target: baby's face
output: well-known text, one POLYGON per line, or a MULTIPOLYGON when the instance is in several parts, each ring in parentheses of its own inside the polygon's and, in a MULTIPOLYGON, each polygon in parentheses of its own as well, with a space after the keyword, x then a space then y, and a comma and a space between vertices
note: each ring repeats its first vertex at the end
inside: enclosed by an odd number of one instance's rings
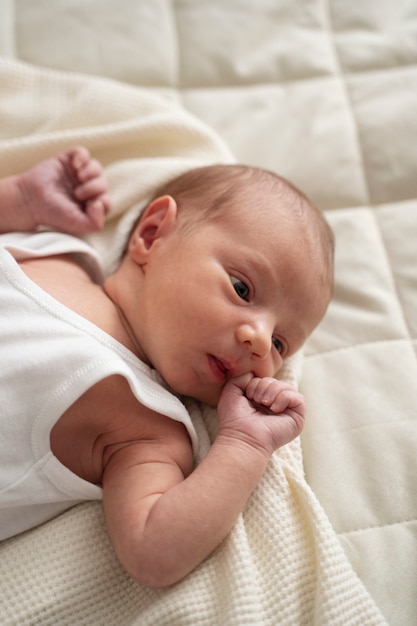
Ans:
POLYGON ((218 221, 199 224, 189 232, 183 234, 178 228, 168 237, 160 241, 147 265, 145 282, 146 314, 138 339, 150 364, 155 367, 176 392, 216 405, 225 382, 229 379, 250 372, 259 377, 272 376, 279 370, 284 359, 298 350, 324 315, 329 299, 329 288, 323 286, 319 278, 321 268, 318 260, 307 258, 297 238, 297 227, 282 220, 268 208, 254 212, 239 208, 218 221))

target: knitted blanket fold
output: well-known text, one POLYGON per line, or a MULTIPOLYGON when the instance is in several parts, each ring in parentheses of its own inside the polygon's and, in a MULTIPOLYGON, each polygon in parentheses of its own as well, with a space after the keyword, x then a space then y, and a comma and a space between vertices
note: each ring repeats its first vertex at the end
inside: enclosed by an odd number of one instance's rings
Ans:
MULTIPOLYGON (((109 544, 100 503, 94 502, 79 505, 44 525, 0 544, 0 621, 2 625, 80 625, 85 624, 171 626, 255 625, 382 626, 386 622, 352 569, 325 514, 304 477, 301 445, 298 439, 274 453, 266 471, 229 536, 207 560, 181 582, 165 590, 152 590, 139 586, 122 570, 109 544)), ((131 223, 156 188, 167 179, 194 166, 217 162, 233 162, 233 156, 215 133, 180 107, 175 101, 152 90, 135 88, 108 80, 47 70, 0 58, 0 177, 15 173, 74 144, 84 144, 104 163, 111 187, 112 212, 104 232, 88 237, 100 252, 107 272, 115 266, 131 223)), ((200 458, 205 455, 216 432, 215 410, 190 401, 189 406, 200 440, 200 458)), ((300 374, 301 354, 287 363, 280 376, 296 384, 300 374)))

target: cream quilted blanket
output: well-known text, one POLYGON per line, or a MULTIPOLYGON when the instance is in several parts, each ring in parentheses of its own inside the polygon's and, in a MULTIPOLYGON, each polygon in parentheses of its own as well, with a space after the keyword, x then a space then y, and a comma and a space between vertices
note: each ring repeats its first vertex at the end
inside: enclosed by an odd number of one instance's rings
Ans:
MULTIPOLYGON (((183 582, 168 591, 149 591, 133 583, 117 564, 106 537, 100 505, 92 504, 82 505, 39 529, 3 543, 0 549, 0 612, 3 624, 82 624, 237 624, 307 624, 313 615, 318 624, 383 624, 382 618, 349 564, 323 511, 304 479, 300 443, 296 442, 276 454, 262 481, 231 535, 209 560, 183 582)), ((151 181, 155 184, 174 167, 190 166, 192 159, 220 161, 231 157, 223 145, 210 131, 173 103, 152 97, 146 92, 109 82, 57 74, 2 60, 0 67, 2 140, 0 144, 1 175, 24 167, 67 145, 83 142, 106 163, 111 180, 114 214, 105 236, 106 247, 111 240, 115 249, 121 236, 115 218, 140 199, 151 181), (26 134, 20 136, 23 120, 26 134)), ((215 415, 194 406, 192 410, 200 436, 202 455, 208 449, 210 432, 215 427, 215 415)), ((287 376, 295 376, 295 370, 288 370, 287 376)))
MULTIPOLYGON (((302 438, 278 452, 230 536, 209 560, 179 585, 161 592, 138 587, 120 568, 108 543, 99 503, 81 505, 46 525, 0 545, 0 625, 207 626, 330 626, 371 625, 410 626, 417 624, 417 10, 417 0, 296 0, 99 0, 0 0, 0 175, 10 173, 75 142, 85 142, 104 163, 111 182, 114 210, 104 234, 94 238, 108 268, 115 264, 117 247, 133 215, 163 179, 202 162, 237 160, 274 169, 300 186, 326 212, 337 238, 335 295, 325 318, 305 347, 304 356, 289 364, 283 375, 298 383, 307 400, 308 420, 302 438)), ((191 409, 200 437, 202 455, 216 427, 213 412, 193 405, 191 409)))

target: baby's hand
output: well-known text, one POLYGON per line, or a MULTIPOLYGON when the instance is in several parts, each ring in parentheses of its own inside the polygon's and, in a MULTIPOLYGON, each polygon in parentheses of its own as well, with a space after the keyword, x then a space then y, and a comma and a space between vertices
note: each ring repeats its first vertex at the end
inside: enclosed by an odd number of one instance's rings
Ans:
POLYGON ((105 216, 109 209, 109 200, 107 194, 108 186, 100 163, 92 158, 88 150, 83 147, 76 147, 70 150, 50 159, 43 161, 18 177, 18 182, 22 199, 22 214, 29 216, 32 223, 30 230, 40 224, 56 230, 73 234, 80 234, 98 230, 103 227, 105 216))
POLYGON ((305 417, 305 409, 304 398, 291 384, 271 378, 258 378, 247 374, 228 381, 223 390, 218 404, 219 434, 242 441, 261 451, 270 455, 278 448, 284 445, 299 435, 303 428, 305 417))

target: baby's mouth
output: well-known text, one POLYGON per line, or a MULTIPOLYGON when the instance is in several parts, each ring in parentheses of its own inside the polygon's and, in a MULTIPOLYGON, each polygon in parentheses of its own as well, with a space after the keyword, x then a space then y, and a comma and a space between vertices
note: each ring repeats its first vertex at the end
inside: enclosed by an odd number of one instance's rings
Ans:
POLYGON ((211 371, 219 382, 224 382, 228 376, 229 368, 227 363, 213 355, 209 354, 208 358, 211 371))

